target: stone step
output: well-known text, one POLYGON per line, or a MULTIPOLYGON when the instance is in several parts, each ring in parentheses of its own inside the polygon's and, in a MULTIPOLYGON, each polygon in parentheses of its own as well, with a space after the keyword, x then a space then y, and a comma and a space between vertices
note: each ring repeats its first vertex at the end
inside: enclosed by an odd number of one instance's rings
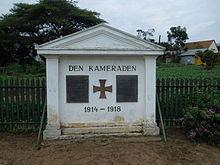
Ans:
POLYGON ((143 126, 119 126, 117 127, 92 127, 76 128, 62 128, 62 135, 76 135, 93 134, 107 134, 124 133, 141 133, 143 128, 141 127, 143 126))
POLYGON ((66 135, 62 135, 57 139, 69 139, 82 138, 86 138, 101 137, 113 137, 117 136, 120 137, 129 136, 133 137, 136 136, 140 136, 143 134, 141 133, 112 133, 104 134, 98 133, 100 134, 80 134, 82 135, 78 134, 66 135))

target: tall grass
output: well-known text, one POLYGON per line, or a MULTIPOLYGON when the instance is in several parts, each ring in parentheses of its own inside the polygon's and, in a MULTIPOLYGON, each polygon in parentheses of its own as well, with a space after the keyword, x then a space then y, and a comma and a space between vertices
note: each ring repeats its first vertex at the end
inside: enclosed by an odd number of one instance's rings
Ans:
POLYGON ((216 65, 212 70, 204 70, 204 66, 189 65, 185 65, 172 63, 168 63, 166 64, 162 64, 158 66, 157 67, 157 78, 183 78, 202 79, 207 78, 211 79, 216 78, 220 78, 220 65, 216 65))

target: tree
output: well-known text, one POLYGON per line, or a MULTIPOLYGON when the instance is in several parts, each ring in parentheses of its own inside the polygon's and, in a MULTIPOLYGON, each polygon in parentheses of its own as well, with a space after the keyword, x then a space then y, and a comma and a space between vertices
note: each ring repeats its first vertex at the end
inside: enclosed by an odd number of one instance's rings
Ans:
POLYGON ((14 50, 11 49, 13 45, 12 46, 9 39, 10 38, 6 36, 8 35, 5 35, 0 29, 0 66, 5 66, 11 62, 12 60, 11 52, 14 50))
POLYGON ((144 31, 141 29, 136 30, 138 34, 137 36, 140 38, 145 39, 143 40, 147 40, 153 42, 155 42, 153 41, 155 40, 150 38, 154 36, 155 29, 153 28, 151 29, 146 30, 148 31, 144 31))
POLYGON ((199 57, 200 57, 201 60, 204 64, 205 62, 205 69, 208 70, 212 69, 214 67, 215 61, 217 57, 217 54, 215 53, 211 50, 206 50, 204 51, 197 51, 195 55, 199 57))
POLYGON ((167 57, 171 59, 171 62, 179 63, 180 59, 180 56, 178 56, 179 50, 179 48, 178 47, 174 47, 174 46, 167 42, 159 42, 161 43, 157 43, 157 44, 166 48, 163 56, 162 54, 158 59, 158 61, 162 62, 166 62, 166 59, 167 57))
POLYGON ((176 26, 178 27, 172 27, 171 26, 170 31, 167 32, 168 36, 167 35, 168 39, 168 42, 175 46, 176 47, 178 47, 179 48, 184 46, 184 43, 188 38, 189 40, 188 36, 187 31, 185 27, 182 28, 181 26, 176 26))
MULTIPOLYGON (((92 26, 96 25, 105 21, 99 18, 99 13, 91 11, 85 9, 81 9, 71 2, 67 0, 41 0, 36 4, 32 4, 18 3, 11 9, 9 14, 2 15, 0 19, 0 34, 4 34, 0 39, 0 48, 4 47, 7 50, 0 50, 0 59, 7 59, 7 62, 16 61, 23 65, 25 59, 30 59, 26 61, 31 62, 30 58, 33 60, 36 55, 36 51, 34 48, 34 44, 41 44, 49 41, 75 32, 92 26)), ((1 60, 0 64, 3 62, 1 60)))

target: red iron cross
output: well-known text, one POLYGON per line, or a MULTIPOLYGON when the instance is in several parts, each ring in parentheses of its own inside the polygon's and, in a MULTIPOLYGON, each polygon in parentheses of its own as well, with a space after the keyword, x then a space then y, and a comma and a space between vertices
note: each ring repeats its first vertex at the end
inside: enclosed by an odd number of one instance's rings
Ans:
POLYGON ((105 91, 106 92, 112 92, 112 85, 110 86, 105 86, 106 80, 99 80, 100 84, 100 87, 94 86, 93 87, 93 93, 98 92, 100 92, 100 94, 99 98, 101 99, 105 99, 106 97, 105 91))

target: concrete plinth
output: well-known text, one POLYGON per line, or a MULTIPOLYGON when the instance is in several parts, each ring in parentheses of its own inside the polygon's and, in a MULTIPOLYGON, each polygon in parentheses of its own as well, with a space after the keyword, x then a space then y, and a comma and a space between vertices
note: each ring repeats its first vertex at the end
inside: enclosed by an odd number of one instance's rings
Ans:
POLYGON ((50 140, 59 139, 59 138, 61 135, 61 128, 60 130, 59 126, 55 125, 51 125, 47 124, 46 128, 43 133, 43 139, 48 140, 50 140))
POLYGON ((160 134, 160 130, 159 127, 157 127, 156 123, 151 123, 147 122, 142 125, 136 126, 132 125, 128 126, 107 127, 89 127, 69 128, 60 128, 56 126, 51 125, 47 125, 46 129, 43 133, 43 136, 45 140, 64 139, 68 139, 80 137, 87 137, 106 136, 125 136, 123 135, 130 136, 145 135, 152 136, 156 136, 160 134))
POLYGON ((146 122, 143 127, 143 134, 145 135, 156 136, 160 134, 160 130, 156 123, 152 122, 148 123, 150 122, 146 122))

